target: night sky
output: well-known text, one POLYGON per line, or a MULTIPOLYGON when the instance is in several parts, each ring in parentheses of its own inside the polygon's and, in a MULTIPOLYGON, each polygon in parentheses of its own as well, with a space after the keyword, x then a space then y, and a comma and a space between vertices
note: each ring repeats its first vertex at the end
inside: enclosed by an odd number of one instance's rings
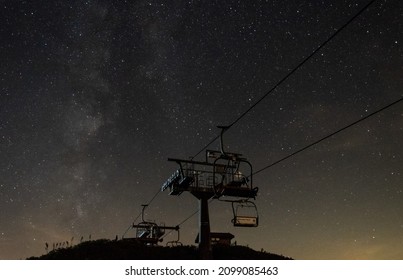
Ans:
MULTIPOLYGON (((168 157, 187 159, 194 155, 219 133, 216 125, 228 125, 244 112, 365 5, 368 0, 282 1, 105 1, 35 1, 1 0, 0 6, 0 259, 17 259, 45 254, 45 243, 83 240, 121 237, 142 209, 140 205, 148 202, 177 167, 168 157)), ((403 259, 403 101, 376 115, 254 176, 254 184, 260 188, 256 201, 261 225, 256 228, 234 228, 231 223, 232 215, 231 204, 214 200, 210 205, 211 230, 233 233, 238 244, 300 259, 403 259)), ((242 153, 258 170, 402 97, 403 89, 403 2, 398 0, 378 0, 349 25, 227 132, 224 140, 228 151, 242 153)), ((146 218, 174 226, 190 216, 198 207, 197 201, 189 192, 177 197, 162 191, 146 210, 146 218)), ((181 242, 192 245, 199 229, 196 215, 181 226, 181 242)), ((177 239, 174 233, 165 238, 164 242, 177 239)), ((209 148, 218 150, 220 142, 216 141, 209 148)), ((125 237, 135 236, 132 229, 125 237)))

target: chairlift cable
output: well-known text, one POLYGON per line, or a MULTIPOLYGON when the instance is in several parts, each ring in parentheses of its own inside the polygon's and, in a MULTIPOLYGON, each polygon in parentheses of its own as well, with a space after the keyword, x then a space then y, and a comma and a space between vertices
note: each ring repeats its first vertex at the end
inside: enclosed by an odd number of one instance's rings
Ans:
POLYGON ((306 146, 272 163, 258 170, 251 174, 251 176, 255 175, 282 162, 293 156, 294 156, 323 141, 349 128, 375 115, 397 104, 402 101, 403 101, 403 97, 402 97, 397 100, 371 113, 335 131, 306 146))
MULTIPOLYGON (((244 117, 254 108, 275 90, 300 68, 308 61, 326 45, 337 35, 359 16, 375 2, 375 0, 371 0, 345 23, 340 27, 330 36, 315 49, 311 54, 306 57, 300 62, 289 72, 281 79, 267 92, 262 96, 253 104, 245 111, 236 118, 227 128, 223 133, 227 131, 244 117)), ((206 145, 191 158, 192 159, 199 155, 202 152, 209 146, 218 139, 219 139, 220 135, 217 135, 206 145)))

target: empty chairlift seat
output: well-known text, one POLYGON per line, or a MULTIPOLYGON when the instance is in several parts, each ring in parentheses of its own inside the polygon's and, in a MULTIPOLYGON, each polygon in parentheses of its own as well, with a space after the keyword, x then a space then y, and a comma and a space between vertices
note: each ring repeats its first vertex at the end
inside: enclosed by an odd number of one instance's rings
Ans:
POLYGON ((252 202, 250 201, 245 200, 241 201, 233 201, 232 203, 233 215, 234 216, 232 220, 233 225, 237 227, 257 227, 259 222, 258 214, 256 205, 252 202))

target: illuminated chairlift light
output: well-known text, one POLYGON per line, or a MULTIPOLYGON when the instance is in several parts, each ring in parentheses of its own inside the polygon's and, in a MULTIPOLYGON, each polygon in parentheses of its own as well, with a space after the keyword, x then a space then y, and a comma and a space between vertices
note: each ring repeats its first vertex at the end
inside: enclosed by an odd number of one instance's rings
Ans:
POLYGON ((257 227, 258 225, 258 219, 257 217, 241 216, 236 216, 233 221, 233 225, 237 227, 257 227))

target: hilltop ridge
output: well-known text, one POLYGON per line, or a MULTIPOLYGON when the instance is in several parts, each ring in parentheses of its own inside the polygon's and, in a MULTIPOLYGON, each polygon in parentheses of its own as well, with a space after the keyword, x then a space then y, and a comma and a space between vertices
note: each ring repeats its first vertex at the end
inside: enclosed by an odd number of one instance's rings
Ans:
MULTIPOLYGON (((162 260, 166 259, 179 260, 195 260, 199 259, 199 255, 197 247, 193 246, 178 246, 174 247, 152 246, 148 246, 141 243, 130 240, 119 240, 115 241, 103 239, 92 241, 87 241, 71 247, 53 250, 48 253, 38 257, 33 257, 27 258, 33 260, 122 260, 162 260)), ((224 246, 216 245, 212 247, 213 259, 229 260, 234 259, 245 260, 249 259, 282 260, 291 259, 291 258, 263 251, 257 251, 245 246, 224 246)))

